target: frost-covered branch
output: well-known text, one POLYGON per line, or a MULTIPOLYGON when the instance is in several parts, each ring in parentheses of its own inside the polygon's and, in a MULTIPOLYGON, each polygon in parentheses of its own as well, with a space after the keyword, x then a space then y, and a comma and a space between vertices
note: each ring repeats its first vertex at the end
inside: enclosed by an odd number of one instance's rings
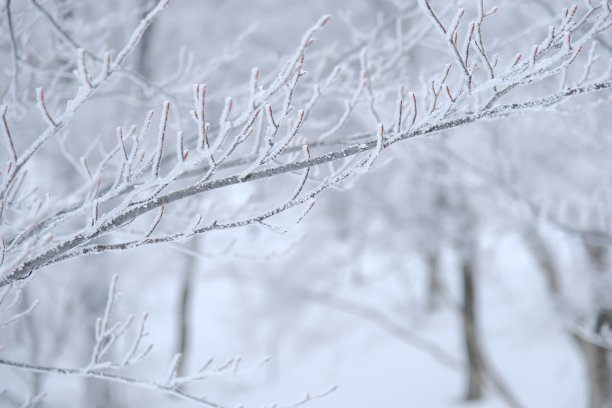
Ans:
POLYGON ((0 293, 0 330, 22 320, 34 312, 40 302, 36 300, 29 305, 25 305, 25 309, 18 311, 16 310, 23 304, 23 292, 19 289, 14 289, 12 285, 10 286, 4 287, 0 293))
MULTIPOLYGON (((276 166, 250 174, 247 180, 240 175, 232 176, 212 181, 205 182, 174 191, 164 195, 155 195, 148 200, 137 205, 126 205, 123 211, 97 223, 97 229, 86 234, 80 233, 62 242, 38 256, 25 262, 16 268, 0 282, 2 286, 27 277, 34 271, 52 263, 79 255, 78 251, 72 251, 102 235, 126 225, 140 216, 160 207, 188 197, 229 186, 267 178, 339 160, 375 149, 380 143, 378 139, 361 143, 310 159, 276 166)), ((465 115, 454 119, 400 134, 383 142, 381 147, 385 148, 397 142, 416 137, 430 135, 459 127, 482 120, 489 120, 527 113, 533 110, 554 106, 570 97, 592 92, 606 90, 612 86, 612 80, 575 88, 567 89, 549 96, 520 103, 504 105, 465 115)), ((294 206, 303 203, 305 199, 301 199, 256 217, 227 224, 212 224, 206 227, 196 229, 194 233, 202 233, 217 229, 235 228, 253 224, 294 206)), ((118 249, 126 249, 148 243, 159 243, 182 239, 190 233, 180 233, 174 235, 130 243, 118 244, 113 246, 95 245, 84 250, 81 254, 100 252, 109 248, 118 249)), ((317 195, 322 191, 315 190, 317 195)))
MULTIPOLYGON (((50 138, 56 135, 69 124, 79 108, 88 101, 95 91, 110 78, 112 74, 118 70, 148 28, 168 4, 170 0, 160 0, 157 4, 139 24, 126 44, 113 61, 103 66, 99 75, 94 78, 87 70, 85 65, 86 53, 81 49, 77 58, 80 68, 79 72, 83 82, 63 113, 55 120, 51 120, 47 110, 44 106, 44 99, 39 96, 39 105, 43 106, 48 126, 18 158, 4 175, 0 184, 0 200, 6 200, 8 192, 19 178, 22 169, 26 164, 50 138)), ((42 96, 42 89, 39 94, 42 96)))
MULTIPOLYGON (((118 276, 114 275, 111 280, 106 305, 102 315, 95 321, 95 343, 92 349, 90 362, 83 368, 68 368, 25 363, 0 357, 0 365, 25 370, 30 372, 87 378, 92 378, 139 388, 156 391, 205 406, 219 408, 223 406, 212 401, 208 397, 195 395, 184 390, 183 386, 215 377, 225 377, 244 374, 261 367, 268 359, 250 368, 242 368, 242 357, 234 357, 223 363, 217 363, 211 357, 193 373, 179 375, 176 370, 180 355, 176 355, 170 363, 166 372, 158 381, 145 380, 124 375, 119 372, 138 363, 151 352, 153 345, 142 346, 143 339, 148 335, 145 329, 147 314, 143 315, 132 339, 130 339, 129 330, 135 320, 134 316, 130 316, 122 322, 112 322, 116 302, 120 295, 117 291, 118 276), (116 361, 108 356, 110 351, 118 348, 119 340, 129 345, 120 359, 116 361)), ((16 315, 20 318, 31 312, 37 306, 35 304, 24 311, 16 315)), ((30 398, 30 406, 34 406, 34 402, 43 398, 44 394, 30 398)), ((8 291, 6 289, 0 296, 0 307, 6 299, 8 291)), ((16 306, 11 305, 0 311, 2 313, 16 306)), ((319 398, 313 395, 309 400, 319 398)), ((11 303, 20 303, 18 299, 11 303)))
MULTIPOLYGON (((447 29, 428 1, 421 4, 451 47, 464 73, 454 77, 449 63, 431 82, 431 95, 410 94, 411 103, 406 104, 404 91, 400 92, 400 101, 391 125, 376 124, 356 138, 341 134, 353 110, 367 108, 380 118, 374 105, 374 92, 384 95, 386 86, 377 91, 372 81, 388 70, 387 66, 372 63, 363 50, 356 75, 336 79, 340 72, 351 72, 348 65, 334 71, 324 84, 314 83, 314 93, 310 95, 301 89, 310 79, 305 68, 308 61, 306 56, 314 42, 314 35, 327 24, 329 17, 324 16, 305 33, 294 53, 271 78, 264 82, 258 69, 252 71, 247 102, 241 106, 232 98, 226 98, 216 126, 210 124, 206 101, 207 86, 199 83, 193 88, 195 139, 186 138, 184 129, 176 129, 176 148, 167 153, 164 147, 170 127, 171 103, 164 102, 155 144, 148 143, 147 138, 153 113, 148 113, 140 131, 133 125, 128 132, 116 129, 115 146, 102 157, 95 171, 86 157, 80 158, 80 165, 87 177, 86 183, 69 200, 37 203, 39 215, 25 225, 13 224, 4 234, 7 243, 0 286, 5 286, 28 277, 35 271, 51 264, 86 254, 122 250, 150 244, 184 240, 190 236, 215 230, 261 225, 270 218, 303 204, 309 210, 315 197, 327 188, 370 167, 382 151, 399 141, 431 135, 481 121, 498 119, 553 107, 578 95, 609 90, 612 83, 609 77, 589 78, 596 58, 595 50, 589 54, 587 74, 576 84, 538 98, 500 105, 499 100, 513 90, 543 81, 555 74, 562 74, 577 58, 584 45, 610 26, 610 9, 604 5, 591 8, 582 16, 574 9, 567 11, 559 24, 549 30, 548 37, 531 49, 529 58, 517 58, 502 71, 499 62, 486 54, 481 26, 492 18, 494 11, 485 12, 480 1, 473 21, 468 22, 463 49, 458 46, 461 21, 468 13, 460 9, 447 29), (330 174, 306 195, 238 220, 210 220, 209 224, 192 226, 190 220, 202 214, 181 214, 186 221, 181 230, 164 234, 164 213, 168 214, 173 203, 236 185, 269 179, 310 169, 318 169, 323 164, 345 160, 354 156, 359 158, 338 174, 330 174), (333 99, 351 84, 357 85, 346 102, 344 112, 337 117, 316 115, 323 88, 333 99), (157 213, 138 240, 102 243, 98 240, 124 228, 151 212, 157 213), (469 50, 473 47, 484 63, 484 76, 476 77, 478 65, 469 61, 469 50), (301 160, 298 154, 303 144, 307 144, 313 155, 301 160), (84 226, 76 231, 65 228, 79 222, 84 226), (343 149, 329 149, 336 144, 344 144, 343 149), (455 90, 450 84, 454 79, 460 85, 455 90), (423 109, 429 97, 431 109, 423 109), (370 96, 365 101, 364 88, 370 96)), ((76 111, 105 80, 118 69, 147 27, 168 3, 161 0, 141 23, 123 49, 99 76, 94 79, 87 66, 87 53, 79 52, 78 70, 82 85, 63 115, 54 115, 47 106, 42 88, 38 91, 38 107, 49 126, 24 154, 18 155, 3 177, 3 207, 14 207, 25 177, 21 170, 47 140, 68 124, 76 111)), ((10 152, 15 152, 10 124, 3 115, 5 139, 10 152)), ((298 186, 299 192, 313 182, 307 173, 298 186)))

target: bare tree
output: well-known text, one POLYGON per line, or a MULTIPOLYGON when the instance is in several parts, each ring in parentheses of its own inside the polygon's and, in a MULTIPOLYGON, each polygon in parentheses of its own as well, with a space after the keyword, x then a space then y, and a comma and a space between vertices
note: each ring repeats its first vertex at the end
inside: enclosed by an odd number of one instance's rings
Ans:
MULTIPOLYGON (((45 270, 57 275, 69 260, 89 255, 125 251, 157 244, 181 244, 203 233, 224 232, 254 226, 281 233, 301 222, 323 192, 354 180, 371 169, 386 149, 397 143, 460 129, 472 124, 554 109, 577 98, 605 101, 612 85, 609 68, 601 66, 600 35, 610 28, 611 4, 587 1, 583 11, 576 6, 564 9, 543 38, 532 35, 533 45, 517 50, 486 37, 486 27, 499 8, 485 9, 484 0, 457 10, 453 2, 441 7, 427 0, 414 5, 388 5, 392 11, 365 34, 346 19, 353 42, 339 53, 335 44, 320 46, 314 41, 331 19, 326 14, 307 30, 292 53, 274 70, 251 69, 248 83, 241 89, 217 89, 196 77, 187 103, 183 86, 172 86, 191 72, 185 55, 181 56, 177 73, 158 85, 144 69, 147 51, 161 34, 151 37, 147 31, 169 5, 169 0, 160 0, 143 15, 143 1, 132 12, 141 20, 117 53, 95 36, 82 44, 64 18, 59 18, 48 4, 35 0, 26 6, 6 0, 4 10, 6 36, 2 49, 11 79, 0 109, 5 147, 5 164, 0 181, 0 285, 5 297, 15 293, 45 270), (59 151, 80 181, 52 180, 41 183, 45 156, 57 138, 59 151), (46 56, 26 40, 33 20, 41 19, 59 42, 60 55, 46 56), (158 115, 151 109, 141 118, 101 118, 103 109, 119 109, 118 99, 134 100, 150 109, 152 99, 163 99, 158 115), (90 127, 101 126, 111 139, 88 137, 85 142, 67 134, 89 109, 96 113, 90 127), (431 67, 420 67, 421 84, 405 60, 417 52, 432 53, 437 57, 431 67), (267 191, 266 200, 232 200, 230 191, 267 191), (128 68, 128 59, 141 43, 136 70, 128 68), (579 65, 582 73, 575 82, 569 69, 579 65), (56 62, 50 70, 41 67, 47 57, 56 62), (236 92, 234 97, 219 96, 218 92, 236 92), (499 55, 489 51, 494 45, 501 48, 499 55), (421 85, 422 91, 407 92, 421 85)), ((90 363, 84 368, 55 367, 2 358, 0 365, 40 373, 100 379, 158 391, 209 406, 221 405, 183 390, 184 385, 213 376, 240 371, 239 357, 217 367, 208 362, 193 374, 185 373, 181 355, 186 349, 186 322, 191 282, 189 270, 182 286, 179 352, 172 360, 163 381, 153 382, 119 374, 149 353, 142 345, 146 315, 142 317, 131 347, 118 362, 108 353, 126 333, 134 318, 112 325, 111 316, 116 299, 116 277, 112 282, 103 316, 96 322, 95 341, 90 363)), ((479 399, 484 382, 490 381, 512 406, 518 405, 485 361, 478 335, 475 257, 462 248, 463 314, 468 372, 467 399, 479 399)), ((465 368, 434 346, 369 309, 322 294, 296 288, 305 297, 350 310, 380 324, 389 331, 436 355, 448 365, 465 368)), ((598 349, 588 358, 609 375, 606 349, 598 349)), ((610 311, 606 305, 597 312, 596 333, 609 322, 610 311)), ((607 273, 606 254, 590 250, 596 269, 607 273)), ((439 290, 434 257, 437 249, 432 249, 431 291, 439 290)), ((32 312, 34 306, 28 306, 5 321, 10 325, 32 312)), ((475 238, 469 236, 457 245, 473 248, 475 238)), ((610 401, 603 385, 595 401, 610 401)), ((89 25, 87 9, 80 15, 82 27, 89 25)), ((295 407, 328 393, 302 398, 295 407)), ((610 378, 598 373, 596 383, 605 384, 610 378)))

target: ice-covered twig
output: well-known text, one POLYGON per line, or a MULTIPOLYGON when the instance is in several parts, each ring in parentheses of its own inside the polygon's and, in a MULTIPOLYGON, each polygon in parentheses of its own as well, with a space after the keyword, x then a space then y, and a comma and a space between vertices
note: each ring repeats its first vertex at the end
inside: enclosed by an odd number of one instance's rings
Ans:
POLYGON ((306 404, 315 400, 323 398, 335 392, 338 388, 337 386, 333 386, 328 389, 322 392, 316 394, 312 394, 306 393, 302 399, 290 405, 289 407, 292 408, 300 407, 306 404))
POLYGON ((30 396, 24 401, 22 405, 19 406, 19 408, 34 408, 38 406, 44 399, 47 395, 47 393, 43 392, 38 394, 30 396))
POLYGON ((135 316, 130 316, 122 323, 110 323, 117 298, 118 298, 117 287, 118 275, 113 275, 110 285, 106 304, 103 315, 96 320, 95 329, 95 342, 89 364, 82 370, 86 372, 104 369, 121 369, 137 363, 151 351, 153 345, 150 345, 141 350, 140 348, 143 338, 147 336, 145 329, 145 325, 148 315, 145 313, 140 320, 139 329, 135 336, 131 346, 124 355, 119 363, 115 362, 106 358, 107 355, 115 345, 119 339, 125 338, 127 331, 135 320, 135 316))
POLYGON ((118 54, 116 59, 111 65, 108 74, 101 77, 95 82, 91 82, 91 86, 87 87, 80 87, 73 99, 71 100, 66 109, 59 117, 54 120, 55 125, 48 126, 45 131, 41 133, 14 163, 12 172, 3 179, 0 185, 0 199, 5 198, 9 190, 15 183, 16 177, 24 166, 38 151, 46 142, 50 138, 59 133, 72 119, 79 108, 89 99, 96 89, 102 85, 112 74, 118 70, 121 65, 134 48, 148 27, 168 4, 169 0, 159 0, 156 6, 145 16, 131 36, 127 43, 118 54))
POLYGON ((11 60, 12 64, 11 89, 13 99, 17 104, 19 101, 20 88, 19 83, 20 72, 19 69, 19 52, 16 38, 12 12, 11 7, 12 0, 5 0, 5 10, 7 22, 8 35, 10 42, 11 60))
POLYGON ((2 117, 2 123, 5 140, 10 157, 13 163, 16 163, 18 159, 13 139, 8 123, 6 116, 8 108, 7 104, 0 106, 0 113, 2 117))
POLYGON ((3 328, 15 323, 31 314, 38 306, 40 301, 36 300, 29 306, 29 307, 21 312, 15 314, 10 317, 6 320, 2 321, 0 321, 0 328, 3 328))
POLYGON ((157 145, 153 162, 152 167, 152 173, 155 178, 159 175, 161 160, 162 160, 165 136, 170 108, 170 101, 165 101, 162 109, 162 113, 159 126, 158 133, 157 145))
MULTIPOLYGON (((240 369, 242 357, 233 357, 224 364, 214 368, 212 359, 201 366, 196 372, 182 376, 178 376, 177 369, 181 355, 177 354, 170 363, 162 381, 158 382, 138 379, 118 374, 118 370, 128 367, 138 362, 150 351, 152 346, 148 346, 140 351, 142 340, 146 335, 145 326, 147 314, 143 315, 140 325, 133 342, 119 362, 115 362, 106 358, 111 348, 117 344, 117 340, 126 336, 126 332, 135 318, 132 316, 128 317, 123 323, 111 323, 116 301, 119 296, 117 289, 118 276, 114 275, 111 279, 107 300, 102 316, 96 320, 95 329, 95 343, 89 364, 83 368, 65 368, 31 364, 0 358, 0 365, 22 369, 33 372, 90 378, 94 378, 135 387, 158 391, 200 404, 204 406, 217 407, 222 407, 205 397, 196 396, 182 390, 182 386, 211 377, 228 376, 247 373, 254 369, 258 369, 262 364, 246 369, 240 369)), ((6 299, 7 291, 0 295, 0 304, 6 299)), ((31 312, 35 305, 19 315, 21 316, 31 312)))
POLYGON ((444 25, 436 13, 431 6, 429 0, 419 0, 419 4, 423 9, 426 15, 431 19, 433 23, 438 29, 448 44, 455 58, 456 63, 462 71, 465 77, 465 82, 468 88, 471 88, 472 75, 468 68, 466 61, 464 60, 458 47, 455 36, 458 25, 465 11, 464 9, 458 9, 456 14, 448 30, 444 25))
POLYGON ((168 387, 161 384, 140 379, 94 369, 66 368, 31 364, 0 358, 0 365, 25 370, 31 372, 83 378, 91 378, 148 390, 161 392, 168 395, 174 396, 180 399, 198 404, 199 405, 214 408, 221 408, 224 406, 210 400, 206 397, 197 396, 183 391, 177 388, 168 387))
POLYGON ((16 323, 27 317, 33 313, 39 305, 39 299, 34 300, 31 304, 26 306, 22 311, 16 312, 17 308, 23 304, 23 293, 21 289, 16 289, 12 286, 7 286, 0 294, 0 329, 1 329, 16 323), (8 302, 9 295, 13 294, 12 301, 8 302), (8 315, 7 317, 3 317, 2 315, 8 315))
POLYGON ((49 126, 54 127, 58 126, 54 119, 52 117, 49 111, 45 101, 45 96, 43 88, 40 87, 36 89, 37 97, 38 107, 43 117, 49 126))

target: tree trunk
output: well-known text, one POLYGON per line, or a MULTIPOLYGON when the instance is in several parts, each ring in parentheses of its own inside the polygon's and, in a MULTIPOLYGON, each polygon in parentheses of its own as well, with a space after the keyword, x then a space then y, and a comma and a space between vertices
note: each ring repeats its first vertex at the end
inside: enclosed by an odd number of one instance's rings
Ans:
MULTIPOLYGON (((586 368, 589 393, 589 408, 612 408, 612 364, 609 350, 590 343, 575 333, 570 334, 579 347, 586 368)), ((543 243, 541 238, 534 233, 529 233, 527 239, 533 254, 544 272, 550 293, 558 301, 561 297, 561 290, 557 268, 549 251, 543 243)), ((586 249, 597 278, 609 272, 609 252, 604 248, 586 244, 586 249)), ((606 324, 612 326, 612 311, 607 308, 604 303, 599 300, 596 292, 594 298, 598 305, 598 314, 594 329, 595 333, 599 333, 606 324)), ((600 285, 595 285, 595 293, 600 285)))
POLYGON ((177 313, 177 320, 178 324, 177 331, 177 338, 176 353, 180 353, 182 356, 177 367, 177 371, 180 375, 184 374, 184 363, 188 352, 190 331, 190 307, 192 300, 192 292, 193 272, 190 270, 185 270, 179 291, 179 307, 177 313))
MULTIPOLYGON (((176 353, 180 353, 182 357, 179 362, 177 369, 179 375, 184 374, 185 368, 184 363, 189 350, 189 338, 191 334, 190 326, 191 316, 190 312, 192 303, 194 280, 194 274, 197 267, 197 258, 189 254, 185 254, 184 269, 182 275, 182 279, 180 283, 177 316, 177 330, 176 353)), ((194 236, 191 240, 188 246, 189 250, 193 251, 197 251, 199 238, 194 236)))
MULTIPOLYGON (((590 408, 612 408, 612 363, 610 359, 610 350, 581 340, 581 348, 586 362, 589 381, 589 390, 590 408)), ((597 310, 597 315, 594 332, 599 334, 606 325, 612 328, 612 310, 609 299, 610 295, 610 278, 606 276, 611 273, 609 266, 609 248, 587 244, 586 246, 595 270, 594 296, 597 310)))
POLYGON ((442 286, 440 278, 439 263, 440 262, 439 258, 440 256, 438 251, 433 251, 427 255, 426 264, 427 262, 428 276, 427 309, 430 312, 434 312, 439 308, 443 294, 442 293, 442 286))
POLYGON ((590 343, 577 336, 575 336, 583 355, 587 371, 589 386, 589 408, 608 408, 612 407, 612 376, 610 372, 610 367, 609 350, 590 343))
POLYGON ((463 306, 462 310, 464 339, 466 355, 468 362, 468 380, 466 394, 466 399, 470 401, 481 399, 483 395, 484 375, 484 368, 482 364, 476 317, 476 295, 474 279, 474 270, 472 260, 467 259, 462 262, 463 306))
MULTIPOLYGON (((30 315, 25 318, 25 328, 30 344, 30 355, 31 361, 35 364, 39 364, 40 354, 40 342, 41 338, 37 330, 37 325, 32 315, 30 315)), ((30 391, 31 395, 36 395, 40 394, 41 390, 42 377, 41 373, 33 372, 31 374, 30 391)), ((24 307, 29 307, 31 304, 31 298, 28 290, 23 290, 23 300, 22 302, 24 307)))
MULTIPOLYGON (((144 33, 139 43, 136 54, 136 72, 146 79, 150 79, 152 74, 152 65, 150 60, 152 37, 153 37, 156 25, 152 24, 144 33)), ((146 0, 140 0, 141 6, 144 6, 149 2, 146 0)), ((149 10, 146 10, 140 18, 144 18, 149 10)))

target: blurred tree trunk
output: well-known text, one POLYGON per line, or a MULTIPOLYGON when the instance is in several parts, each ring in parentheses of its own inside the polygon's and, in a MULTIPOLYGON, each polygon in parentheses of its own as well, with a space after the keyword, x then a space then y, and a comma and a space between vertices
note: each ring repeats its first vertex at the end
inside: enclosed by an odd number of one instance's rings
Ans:
POLYGON ((609 350, 590 343, 579 337, 575 336, 581 350, 587 369, 589 388, 589 408, 607 408, 612 407, 612 376, 610 372, 609 350))
POLYGON ((188 266, 183 272, 179 290, 179 305, 177 313, 177 330, 176 353, 180 353, 182 357, 178 364, 177 371, 182 376, 185 372, 185 362, 189 344, 190 328, 190 308, 192 301, 193 272, 191 267, 188 266))
POLYGON ((458 272, 460 276, 462 302, 460 306, 465 357, 467 365, 465 399, 469 401, 481 400, 484 394, 485 381, 487 374, 485 363, 481 349, 477 316, 478 300, 477 302, 476 270, 478 262, 477 246, 478 228, 477 230, 478 216, 471 206, 465 191, 461 189, 454 192, 443 192, 438 198, 438 207, 446 213, 456 219, 456 223, 453 229, 453 241, 459 256, 458 272))
MULTIPOLYGON (((27 338, 30 343, 30 357, 33 364, 37 364, 40 363, 41 337, 39 331, 37 328, 37 324, 32 315, 29 315, 24 321, 27 334, 27 338)), ((37 372, 31 372, 30 392, 32 395, 36 395, 40 394, 41 390, 42 374, 37 372)), ((23 290, 23 307, 25 308, 31 305, 32 300, 28 290, 23 290)))
MULTIPOLYGON (((607 408, 612 407, 612 368, 610 358, 610 350, 580 339, 579 343, 583 353, 587 367, 590 387, 590 408, 607 408)), ((594 267, 595 277, 595 285, 596 319, 594 332, 599 333, 607 325, 612 328, 612 310, 608 299, 611 295, 609 286, 610 278, 609 258, 610 254, 607 248, 586 243, 587 251, 594 267)))
POLYGON ((523 406, 511 391, 501 376, 489 362, 482 346, 477 314, 478 308, 477 285, 477 259, 475 254, 462 258, 461 266, 463 295, 462 316, 464 341, 467 363, 467 381, 466 400, 471 401, 482 400, 486 386, 490 385, 506 403, 508 407, 519 408, 523 406))
MULTIPOLYGON (((185 363, 189 350, 189 339, 191 335, 191 310, 193 301, 194 277, 198 261, 197 257, 191 254, 184 254, 184 262, 179 289, 177 316, 176 320, 177 324, 176 332, 177 337, 176 342, 176 352, 182 355, 177 368, 179 375, 185 374, 185 363)), ((198 248, 199 237, 193 237, 187 246, 190 251, 196 252, 198 248)))
POLYGON ((462 260, 461 266, 463 299, 462 312, 463 330, 465 350, 468 363, 468 378, 466 394, 466 399, 471 401, 481 399, 483 395, 484 381, 485 376, 478 334, 477 319, 476 312, 477 304, 475 282, 475 275, 473 259, 467 258, 462 260))
MULTIPOLYGON (((610 359, 610 351, 606 349, 590 343, 578 335, 570 332, 571 336, 579 347, 586 368, 589 393, 589 408, 607 408, 612 407, 612 365, 610 359)), ((554 258, 537 233, 530 231, 527 235, 527 241, 532 253, 545 275, 549 292, 557 302, 561 300, 561 291, 559 273, 554 258)), ((596 274, 596 281, 610 273, 609 262, 609 249, 596 246, 585 243, 586 250, 596 274)), ((597 316, 594 329, 596 333, 601 331, 605 324, 612 326, 612 311, 596 292, 594 297, 597 304, 597 316)), ((596 285, 595 291, 609 292, 610 287, 596 285)), ((600 280, 605 283, 605 278, 600 280)))
POLYGON ((430 312, 434 312, 439 308, 443 294, 442 285, 440 275, 440 251, 434 250, 427 254, 426 261, 428 277, 427 300, 427 310, 430 312))
MULTIPOLYGON (((152 66, 150 58, 151 50, 152 38, 156 30, 156 26, 154 23, 145 31, 139 43, 136 54, 136 71, 146 79, 150 79, 152 75, 152 66)), ((139 0, 141 7, 145 7, 151 3, 147 0, 139 0)), ((144 18, 149 11, 147 8, 139 18, 144 18)))

